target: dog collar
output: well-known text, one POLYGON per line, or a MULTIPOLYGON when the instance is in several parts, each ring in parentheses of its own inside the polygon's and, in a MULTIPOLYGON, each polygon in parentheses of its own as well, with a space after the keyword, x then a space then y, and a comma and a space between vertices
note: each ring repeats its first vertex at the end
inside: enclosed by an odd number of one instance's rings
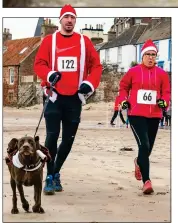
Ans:
POLYGON ((18 168, 23 168, 23 170, 28 171, 32 171, 36 170, 41 167, 42 163, 41 160, 44 160, 46 156, 40 151, 41 152, 40 154, 38 153, 41 159, 36 163, 37 164, 27 166, 27 165, 25 166, 20 162, 19 157, 19 151, 12 157, 12 161, 13 165, 17 167, 18 168))
POLYGON ((28 171, 32 171, 36 170, 41 167, 42 164, 41 159, 37 162, 37 164, 27 166, 26 165, 24 169, 23 167, 23 170, 28 171))

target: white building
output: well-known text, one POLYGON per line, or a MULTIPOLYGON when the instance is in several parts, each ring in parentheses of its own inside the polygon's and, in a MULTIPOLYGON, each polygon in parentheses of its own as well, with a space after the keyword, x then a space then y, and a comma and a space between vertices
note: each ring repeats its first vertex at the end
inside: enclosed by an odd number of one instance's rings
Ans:
POLYGON ((100 54, 100 59, 101 63, 106 63, 106 64, 118 66, 118 72, 125 72, 129 69, 132 62, 141 63, 141 49, 145 41, 151 38, 156 45, 159 51, 159 55, 157 58, 157 65, 161 67, 166 71, 171 72, 171 56, 172 52, 171 31, 171 23, 170 18, 152 18, 146 23, 142 23, 133 25, 129 28, 125 30, 117 37, 103 45, 99 50, 100 54))
POLYGON ((136 49, 136 43, 139 38, 141 35, 145 30, 147 26, 148 25, 142 25, 138 24, 140 25, 134 25, 122 33, 116 38, 102 46, 100 50, 100 59, 101 63, 104 63, 118 66, 118 71, 121 72, 126 72, 130 67, 131 63, 136 61, 137 60, 136 49))
POLYGON ((87 26, 87 24, 85 24, 85 28, 81 29, 80 32, 81 34, 86 35, 88 38, 92 39, 93 38, 99 38, 103 39, 103 42, 107 42, 108 40, 108 34, 104 34, 103 26, 102 24, 98 24, 97 23, 96 28, 92 28, 94 27, 90 25, 91 26, 87 26))
POLYGON ((155 43, 157 47, 159 52, 158 56, 156 60, 157 61, 157 65, 159 66, 168 72, 171 72, 171 55, 172 50, 171 31, 171 22, 168 18, 166 19, 165 17, 166 21, 164 20, 160 22, 153 27, 151 27, 148 29, 146 31, 139 39, 137 42, 137 62, 140 63, 141 61, 141 49, 143 45, 144 42, 149 39, 152 39, 154 43, 155 43))
POLYGON ((100 59, 101 63, 105 62, 103 63, 114 65, 118 65, 118 71, 121 72, 126 72, 129 68, 132 62, 132 61, 136 61, 136 49, 134 45, 123 45, 125 46, 121 46, 112 48, 104 49, 100 50, 100 59))

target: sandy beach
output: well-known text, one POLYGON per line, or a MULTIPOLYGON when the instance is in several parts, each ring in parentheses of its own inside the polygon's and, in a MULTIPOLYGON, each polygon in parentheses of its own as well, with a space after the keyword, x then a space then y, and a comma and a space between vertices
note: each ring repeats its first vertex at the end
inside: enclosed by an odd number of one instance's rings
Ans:
MULTIPOLYGON (((113 113, 112 108, 114 103, 102 103, 95 104, 91 103, 83 107, 82 120, 71 152, 61 171, 61 178, 64 189, 62 193, 57 193, 53 196, 46 196, 42 195, 42 206, 47 213, 43 214, 25 213, 21 206, 20 198, 18 194, 18 201, 19 215, 11 215, 12 199, 12 192, 9 181, 10 177, 7 166, 4 159, 8 142, 14 137, 18 138, 27 134, 33 136, 42 111, 42 105, 37 105, 32 107, 19 109, 4 107, 3 116, 3 143, 4 147, 3 154, 3 222, 80 222, 130 222, 170 222, 170 129, 159 129, 151 157, 151 178, 155 192, 152 196, 146 196, 142 194, 142 183, 137 181, 134 177, 134 165, 133 161, 137 154, 137 146, 130 128, 122 127, 112 127, 108 124, 113 113), (124 146, 133 148, 133 151, 120 151, 124 146)), ((33 187, 24 187, 26 197, 30 204, 30 210, 34 203, 33 198, 33 187)), ((40 135, 40 142, 44 145, 45 137, 45 127, 43 118, 37 135, 40 135)), ((44 168, 44 179, 46 175, 46 168, 44 168)))

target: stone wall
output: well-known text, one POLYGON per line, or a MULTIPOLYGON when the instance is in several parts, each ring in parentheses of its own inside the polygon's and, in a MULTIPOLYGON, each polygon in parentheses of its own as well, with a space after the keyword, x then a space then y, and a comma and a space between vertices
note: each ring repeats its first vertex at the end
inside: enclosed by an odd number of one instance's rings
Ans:
MULTIPOLYGON (((21 66, 20 73, 24 75, 21 77, 20 86, 17 79, 18 75, 18 69, 16 69, 16 73, 14 85, 10 86, 7 82, 8 81, 9 73, 8 68, 4 68, 3 90, 4 100, 4 105, 21 107, 22 106, 29 106, 42 103, 42 97, 43 93, 39 80, 34 81, 33 83, 31 79, 37 79, 32 75, 28 75, 32 68, 33 60, 30 59, 25 62, 24 62, 22 68, 21 66), (9 92, 13 92, 14 96, 13 102, 9 101, 8 96, 9 92)), ((107 102, 114 101, 116 96, 117 97, 119 80, 123 74, 116 73, 112 72, 105 72, 102 76, 100 84, 93 95, 87 100, 87 103, 104 101, 107 102)))
POLYGON ((34 86, 36 86, 36 102, 37 104, 41 104, 43 101, 43 90, 40 84, 41 83, 38 83, 34 86))
POLYGON ((36 48, 20 65, 19 71, 20 83, 20 84, 27 83, 31 83, 32 85, 33 81, 36 81, 37 79, 37 77, 34 71, 34 62, 35 58, 38 48, 36 48))
POLYGON ((25 84, 21 84, 18 89, 19 89, 19 94, 18 107, 30 106, 33 105, 42 103, 42 89, 40 85, 40 83, 23 83, 25 84))
POLYGON ((116 96, 117 96, 118 92, 118 88, 119 82, 123 74, 119 73, 107 72, 109 73, 104 73, 102 76, 101 81, 99 86, 96 90, 95 94, 92 95, 87 101, 88 103, 93 102, 105 101, 106 102, 114 101, 116 96))

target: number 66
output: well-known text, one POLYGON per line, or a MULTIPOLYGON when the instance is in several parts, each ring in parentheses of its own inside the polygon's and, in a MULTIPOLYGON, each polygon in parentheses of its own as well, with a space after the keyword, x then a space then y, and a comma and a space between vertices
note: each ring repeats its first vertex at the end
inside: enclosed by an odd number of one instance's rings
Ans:
POLYGON ((151 93, 150 92, 147 97, 146 92, 143 97, 144 102, 145 101, 149 100, 147 101, 151 101, 152 99, 151 93))

